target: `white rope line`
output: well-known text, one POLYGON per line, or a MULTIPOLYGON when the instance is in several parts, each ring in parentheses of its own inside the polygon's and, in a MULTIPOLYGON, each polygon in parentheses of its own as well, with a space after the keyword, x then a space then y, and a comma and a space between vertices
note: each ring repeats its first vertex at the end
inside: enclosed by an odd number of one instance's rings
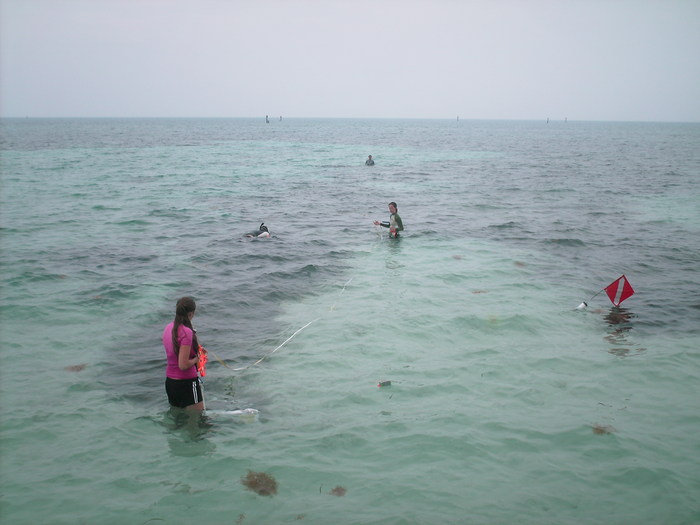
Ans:
POLYGON ((350 280, 346 282, 341 291, 338 298, 330 309, 330 311, 333 311, 334 308, 340 298, 340 297, 344 291, 346 286, 352 281, 352 277, 350 280))
POLYGON ((321 318, 316 319, 311 321, 299 329, 280 345, 271 352, 267 354, 253 364, 245 367, 233 369, 231 370, 236 371, 240 371, 245 370, 251 367, 256 365, 262 361, 270 355, 271 355, 277 351, 295 336, 307 327, 321 318))

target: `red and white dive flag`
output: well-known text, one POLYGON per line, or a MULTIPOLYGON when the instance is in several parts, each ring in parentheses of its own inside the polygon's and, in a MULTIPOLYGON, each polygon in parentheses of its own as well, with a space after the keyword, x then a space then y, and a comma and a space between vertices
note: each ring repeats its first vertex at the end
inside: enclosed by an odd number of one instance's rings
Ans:
POLYGON ((634 291, 625 276, 623 275, 605 288, 606 293, 614 305, 618 306, 626 299, 633 295, 634 291))

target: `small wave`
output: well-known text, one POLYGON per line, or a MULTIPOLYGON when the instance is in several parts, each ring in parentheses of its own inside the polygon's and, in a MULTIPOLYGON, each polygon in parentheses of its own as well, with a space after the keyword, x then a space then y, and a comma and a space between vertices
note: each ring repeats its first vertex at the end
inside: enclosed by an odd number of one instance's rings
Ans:
POLYGON ((150 216, 170 218, 184 218, 188 217, 186 210, 178 209, 153 209, 147 214, 150 216))
POLYGON ((112 301, 124 299, 130 297, 129 293, 117 288, 110 286, 103 286, 97 290, 88 292, 91 301, 112 301))
POLYGON ((585 243, 579 239, 571 239, 565 238, 563 239, 548 239, 543 242, 546 244, 554 244, 563 246, 578 247, 585 246, 585 243))
POLYGON ((63 274, 35 271, 26 271, 18 276, 8 281, 8 285, 16 285, 26 283, 49 281, 55 281, 68 279, 67 275, 63 274))
POLYGON ((490 225, 489 228, 499 229, 503 229, 518 228, 522 226, 520 224, 513 221, 510 221, 510 222, 499 224, 490 225))
POLYGON ((146 225, 152 224, 148 221, 146 221, 138 219, 132 219, 134 220, 122 221, 118 222, 115 224, 122 226, 148 226, 146 225))
POLYGON ((136 256, 128 255, 119 259, 119 263, 146 263, 158 259, 158 255, 150 255, 136 256))
POLYGON ((500 316, 495 314, 491 314, 484 317, 475 315, 456 317, 450 322, 456 326, 458 330, 476 330, 485 333, 491 333, 506 330, 521 333, 526 333, 537 334, 539 330, 535 327, 533 322, 528 316, 517 314, 510 316, 500 316))

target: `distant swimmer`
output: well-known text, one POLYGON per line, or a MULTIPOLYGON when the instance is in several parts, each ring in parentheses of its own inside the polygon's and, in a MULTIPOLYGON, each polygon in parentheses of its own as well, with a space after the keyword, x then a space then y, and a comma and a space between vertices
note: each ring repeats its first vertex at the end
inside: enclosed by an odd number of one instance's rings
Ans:
POLYGON ((372 155, 369 155, 368 159, 365 163, 366 166, 373 166, 375 164, 373 160, 372 159, 372 155))
POLYGON ((399 237, 399 232, 404 230, 401 218, 397 212, 397 204, 394 202, 390 202, 388 206, 390 213, 391 213, 389 221, 384 221, 380 223, 379 221, 374 221, 374 224, 382 227, 389 228, 390 236, 395 238, 399 237))
POLYGON ((270 234, 268 228, 262 222, 258 230, 250 232, 244 235, 246 237, 253 237, 251 238, 260 237, 270 237, 270 234))

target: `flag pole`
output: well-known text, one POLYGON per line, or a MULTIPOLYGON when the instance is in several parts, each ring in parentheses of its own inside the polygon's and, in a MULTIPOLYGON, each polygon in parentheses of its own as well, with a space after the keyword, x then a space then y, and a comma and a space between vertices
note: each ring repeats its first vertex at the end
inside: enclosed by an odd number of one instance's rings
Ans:
POLYGON ((606 287, 602 289, 597 293, 589 299, 589 302, 598 295, 604 291, 608 290, 607 289, 607 287, 606 287))
POLYGON ((607 289, 607 287, 605 287, 593 296, 590 298, 588 302, 583 302, 575 309, 582 309, 587 307, 589 302, 598 295, 607 289))

